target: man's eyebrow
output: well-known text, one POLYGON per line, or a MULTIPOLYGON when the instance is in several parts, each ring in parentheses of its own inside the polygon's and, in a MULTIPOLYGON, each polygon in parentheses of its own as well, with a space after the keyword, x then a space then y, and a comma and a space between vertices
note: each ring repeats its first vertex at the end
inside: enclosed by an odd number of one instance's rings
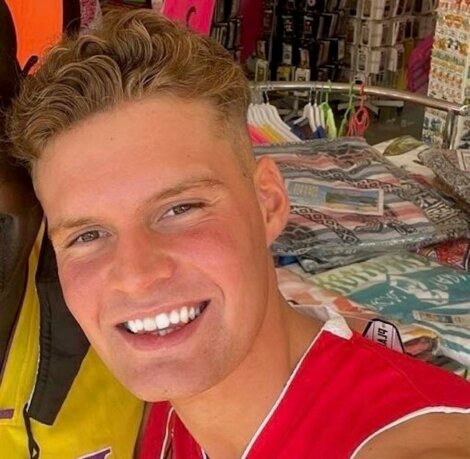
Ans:
POLYGON ((213 178, 197 178, 189 179, 173 185, 157 193, 149 198, 142 204, 138 206, 138 212, 153 204, 154 203, 177 196, 185 192, 195 188, 210 188, 219 187, 223 185, 221 181, 213 178))
POLYGON ((47 234, 52 241, 53 236, 57 233, 63 230, 68 229, 72 229, 92 224, 92 223, 96 223, 96 219, 89 218, 83 217, 85 218, 76 218, 66 219, 59 221, 56 225, 47 227, 47 234))
MULTIPOLYGON (((147 207, 159 201, 171 198, 189 190, 196 188, 210 188, 222 186, 222 182, 216 179, 210 178, 193 178, 171 186, 157 193, 149 198, 136 208, 137 213, 142 211, 147 207)), ((55 234, 66 229, 72 229, 97 223, 96 218, 90 217, 80 217, 61 220, 53 226, 48 227, 47 231, 50 239, 52 239, 55 234)))

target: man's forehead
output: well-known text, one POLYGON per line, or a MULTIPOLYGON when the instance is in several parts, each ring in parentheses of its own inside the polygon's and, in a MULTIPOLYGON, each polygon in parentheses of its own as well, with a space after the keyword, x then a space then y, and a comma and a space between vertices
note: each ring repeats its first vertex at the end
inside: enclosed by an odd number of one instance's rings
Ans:
POLYGON ((133 156, 142 150, 157 154, 179 153, 204 151, 207 146, 228 138, 219 136, 220 128, 213 107, 203 101, 186 101, 180 98, 170 97, 161 97, 134 102, 126 102, 107 111, 94 114, 76 123, 70 128, 59 134, 46 145, 41 160, 56 152, 71 152, 78 160, 84 154, 97 163, 103 155, 125 153, 133 156))

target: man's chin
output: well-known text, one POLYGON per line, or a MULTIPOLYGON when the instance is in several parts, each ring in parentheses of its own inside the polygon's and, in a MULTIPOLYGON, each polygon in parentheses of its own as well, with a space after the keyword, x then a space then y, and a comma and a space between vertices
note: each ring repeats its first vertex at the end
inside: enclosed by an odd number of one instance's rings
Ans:
POLYGON ((162 375, 154 372, 133 371, 126 371, 126 375, 116 376, 123 386, 127 388, 130 392, 138 398, 146 402, 163 402, 161 401, 181 402, 190 400, 205 392, 211 388, 211 384, 207 382, 199 381, 195 378, 187 374, 182 377, 178 375, 162 377, 162 375))

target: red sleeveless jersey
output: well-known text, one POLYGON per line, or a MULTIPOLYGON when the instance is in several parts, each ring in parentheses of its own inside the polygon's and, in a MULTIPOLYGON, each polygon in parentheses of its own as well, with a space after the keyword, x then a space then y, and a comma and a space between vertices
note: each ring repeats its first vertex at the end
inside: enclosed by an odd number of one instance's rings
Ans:
MULTIPOLYGON (((385 430, 414 417, 430 413, 468 413, 470 423, 470 384, 463 379, 432 366, 374 343, 348 329, 344 319, 331 312, 331 318, 326 323, 295 369, 279 398, 243 453, 242 459, 256 459, 277 458, 281 459, 308 458, 348 459, 354 457, 368 440, 385 430)), ((200 459, 206 456, 179 419, 168 403, 154 403, 143 438, 140 459, 200 459)))

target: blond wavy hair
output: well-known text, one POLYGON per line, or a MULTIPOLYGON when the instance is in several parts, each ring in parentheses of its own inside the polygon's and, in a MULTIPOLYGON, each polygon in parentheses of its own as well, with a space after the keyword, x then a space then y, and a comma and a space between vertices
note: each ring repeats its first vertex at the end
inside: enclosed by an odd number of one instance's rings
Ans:
POLYGON ((46 54, 38 71, 24 81, 19 95, 14 102, 7 119, 7 131, 13 146, 12 155, 22 160, 31 170, 48 143, 61 133, 94 114, 112 109, 122 103, 163 95, 172 95, 188 100, 208 100, 215 108, 225 132, 244 129, 250 94, 248 83, 241 69, 224 48, 211 39, 198 35, 150 10, 136 10, 129 12, 111 11, 106 14, 100 27, 75 37, 66 37, 46 54))

